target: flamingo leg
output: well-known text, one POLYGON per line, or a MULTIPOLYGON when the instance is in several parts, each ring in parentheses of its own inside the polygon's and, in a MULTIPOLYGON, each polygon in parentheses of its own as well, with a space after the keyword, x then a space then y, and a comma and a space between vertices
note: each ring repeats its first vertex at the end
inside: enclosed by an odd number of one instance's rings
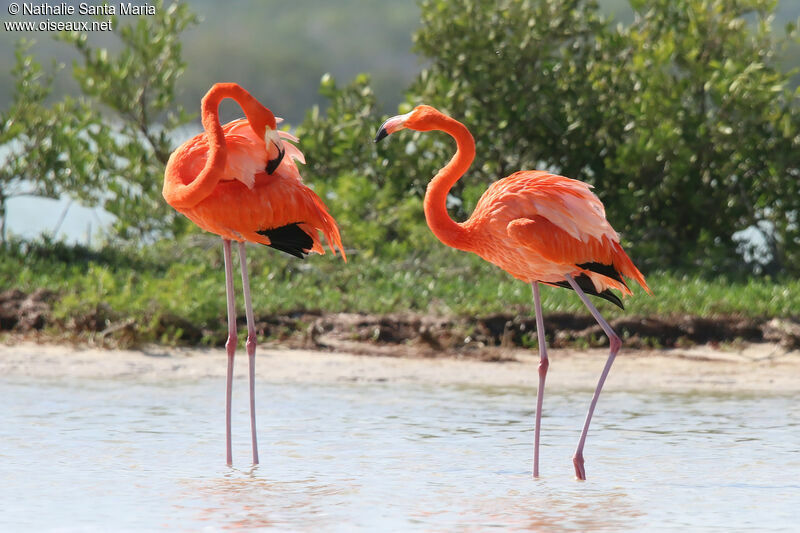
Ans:
POLYGON ((246 259, 244 242, 238 242, 242 282, 247 322, 248 332, 246 347, 249 363, 250 414, 251 418, 252 451, 253 455, 253 464, 259 464, 255 408, 255 355, 257 342, 255 329, 246 259))
POLYGON ((539 282, 531 282, 533 292, 539 349, 540 361, 538 368, 539 382, 537 393, 537 399, 534 440, 534 453, 533 476, 538 478, 539 474, 539 448, 540 438, 541 418, 545 380, 549 364, 549 360, 547 354, 542 308, 541 304, 539 282))
POLYGON ((621 346, 621 340, 608 323, 603 318, 600 313, 588 298, 571 276, 565 275, 566 279, 582 300, 608 337, 610 345, 610 350, 608 358, 604 368, 600 376, 596 389, 592 398, 577 447, 573 459, 577 479, 586 480, 584 465, 583 450, 588 432, 589 425, 601 391, 614 360, 621 346))
POLYGON ((235 299, 233 281, 231 240, 223 238, 223 244, 226 286, 227 306, 228 328, 228 337, 225 345, 228 358, 226 386, 226 457, 228 466, 232 465, 231 426, 231 408, 234 358, 237 342, 235 299))

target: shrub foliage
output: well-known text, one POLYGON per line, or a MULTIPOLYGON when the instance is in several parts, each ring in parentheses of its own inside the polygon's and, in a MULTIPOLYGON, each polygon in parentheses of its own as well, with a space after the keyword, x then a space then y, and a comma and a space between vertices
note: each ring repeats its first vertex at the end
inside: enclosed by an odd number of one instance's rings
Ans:
MULTIPOLYGON (((798 35, 795 27, 776 33, 770 23, 776 0, 630 0, 637 15, 630 25, 614 25, 600 15, 596 0, 420 0, 421 24, 413 39, 425 66, 397 108, 402 114, 421 102, 434 105, 465 123, 476 137, 478 154, 472 169, 453 191, 452 215, 465 218, 489 183, 519 169, 541 168, 591 182, 636 261, 647 270, 661 268, 734 273, 753 271, 800 273, 800 99, 791 82, 792 73, 781 70, 776 55, 798 35), (745 230, 757 236, 755 254, 740 237, 745 230)), ((80 54, 72 72, 84 96, 48 106, 49 80, 24 47, 18 50, 17 99, 4 114, 0 140, 12 153, 1 174, 0 213, 11 183, 31 182, 40 195, 70 194, 86 203, 97 203, 116 216, 115 235, 130 240, 183 233, 188 224, 165 205, 160 196, 163 168, 171 148, 169 133, 189 119, 174 103, 174 85, 183 70, 179 35, 196 20, 183 3, 173 3, 131 25, 114 25, 123 48, 117 55, 89 45, 85 34, 70 33, 59 36, 80 54)), ((311 109, 296 130, 308 162, 303 174, 329 201, 333 214, 341 220, 346 245, 368 255, 423 256, 436 244, 425 227, 420 205, 428 180, 451 156, 455 145, 446 135, 403 132, 375 147, 371 140, 383 120, 367 75, 341 86, 325 75, 319 88, 329 106, 311 109)))

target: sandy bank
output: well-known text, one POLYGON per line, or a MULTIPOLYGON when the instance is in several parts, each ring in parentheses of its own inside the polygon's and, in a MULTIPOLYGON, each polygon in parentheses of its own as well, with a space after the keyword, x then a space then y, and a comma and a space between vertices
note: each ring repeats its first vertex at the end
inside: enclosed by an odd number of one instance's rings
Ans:
MULTIPOLYGON (((735 350, 723 350, 706 347, 652 351, 621 351, 607 383, 607 389, 623 390, 792 392, 800 390, 800 351, 788 352, 777 346, 768 344, 754 344, 735 350)), ((358 355, 300 350, 261 349, 258 356, 257 371, 259 380, 320 383, 342 381, 410 382, 498 386, 536 387, 538 356, 528 351, 508 352, 517 360, 502 363, 448 358, 429 359, 358 355)), ((219 349, 180 349, 153 347, 141 351, 88 349, 69 346, 22 342, 0 346, 0 375, 10 378, 19 377, 58 379, 76 378, 157 381, 224 377, 225 371, 225 352, 219 349)), ((551 363, 547 388, 592 389, 606 358, 606 350, 564 350, 550 351, 551 363)), ((243 353, 237 360, 236 376, 244 378, 247 358, 243 353)))

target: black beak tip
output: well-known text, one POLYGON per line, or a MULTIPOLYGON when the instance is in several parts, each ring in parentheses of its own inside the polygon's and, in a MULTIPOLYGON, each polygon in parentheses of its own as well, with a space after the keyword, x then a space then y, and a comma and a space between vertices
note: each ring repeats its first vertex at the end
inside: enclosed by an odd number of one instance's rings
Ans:
POLYGON ((374 140, 376 144, 389 135, 389 134, 385 127, 381 127, 381 128, 378 132, 374 140))
POLYGON ((268 160, 266 170, 267 174, 273 174, 280 164, 285 154, 283 147, 279 147, 278 155, 275 159, 268 160))

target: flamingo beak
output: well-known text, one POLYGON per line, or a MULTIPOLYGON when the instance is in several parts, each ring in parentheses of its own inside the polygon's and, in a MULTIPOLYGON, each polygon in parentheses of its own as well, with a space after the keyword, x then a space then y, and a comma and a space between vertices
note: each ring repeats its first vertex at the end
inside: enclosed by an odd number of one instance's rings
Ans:
POLYGON ((276 130, 267 129, 265 136, 265 141, 269 147, 270 142, 277 150, 277 157, 270 159, 268 159, 266 169, 267 174, 273 174, 280 165, 285 154, 285 150, 282 142, 276 130))
POLYGON ((375 144, 390 134, 401 129, 405 128, 405 123, 412 113, 407 113, 407 114, 395 116, 388 119, 382 124, 374 140, 375 144))

